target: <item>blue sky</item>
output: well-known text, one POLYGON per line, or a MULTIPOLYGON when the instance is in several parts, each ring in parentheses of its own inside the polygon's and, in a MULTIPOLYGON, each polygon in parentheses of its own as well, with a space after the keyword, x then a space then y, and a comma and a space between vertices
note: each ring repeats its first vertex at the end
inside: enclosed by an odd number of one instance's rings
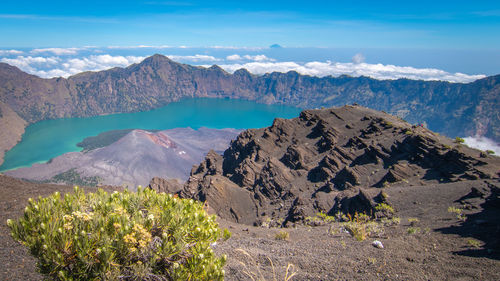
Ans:
POLYGON ((4 48, 35 47, 59 47, 123 45, 224 46, 267 46, 275 43, 290 47, 380 48, 459 49, 500 49, 500 4, 496 1, 284 1, 130 1, 126 0, 118 1, 49 1, 3 0, 0 12, 0 46, 4 48))
POLYGON ((500 74, 500 6, 499 1, 400 1, 273 1, 269 0, 243 1, 129 1, 98 1, 94 0, 76 1, 51 1, 3 0, 0 6, 0 61, 14 65, 27 72, 44 77, 68 76, 83 71, 96 71, 116 66, 124 67, 156 53, 164 54, 179 62, 205 66, 216 64, 231 72, 242 66, 257 74, 294 70, 306 74, 319 76, 348 74, 354 76, 364 75, 380 79, 395 79, 403 77, 415 79, 469 82, 487 75, 500 74), (269 48, 273 43, 285 47, 280 49, 269 48))

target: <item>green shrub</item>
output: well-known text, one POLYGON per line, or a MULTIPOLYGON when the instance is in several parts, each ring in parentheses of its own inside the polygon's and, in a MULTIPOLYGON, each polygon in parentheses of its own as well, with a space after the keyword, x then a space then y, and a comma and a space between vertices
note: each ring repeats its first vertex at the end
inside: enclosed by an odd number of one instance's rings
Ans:
POLYGON ((362 241, 369 237, 375 237, 380 236, 383 232, 382 225, 371 219, 368 215, 361 213, 355 213, 354 217, 349 215, 349 221, 345 222, 341 224, 344 229, 353 237, 358 241, 362 241))
POLYGON ((223 280, 225 257, 216 257, 210 246, 221 235, 214 216, 208 216, 200 203, 192 200, 180 199, 164 193, 157 193, 153 190, 139 188, 136 193, 127 191, 109 194, 102 190, 86 194, 76 186, 73 194, 66 194, 62 199, 58 192, 46 198, 39 197, 37 201, 30 199, 22 218, 7 221, 14 238, 29 248, 34 256, 38 258, 38 265, 41 272, 57 280, 181 280, 223 280))
POLYGON ((408 218, 408 221, 413 228, 415 226, 421 221, 417 218, 408 218))
POLYGON ((411 227, 407 228, 407 233, 410 234, 415 234, 420 232, 420 228, 418 227, 411 227))
POLYGON ((317 212, 319 213, 316 213, 316 217, 323 221, 324 222, 328 223, 333 222, 337 221, 336 220, 334 216, 330 216, 325 213, 321 212, 317 212))
POLYGON ((231 239, 232 234, 228 229, 224 228, 222 234, 222 239, 225 241, 229 239, 230 237, 231 239))
POLYGON ((463 143, 466 141, 462 138, 458 137, 455 138, 455 143, 463 143))
POLYGON ((463 209, 451 206, 447 208, 449 213, 454 213, 459 220, 464 221, 466 220, 466 216, 463 213, 463 209))
POLYGON ((382 218, 381 219, 380 221, 383 226, 387 226, 387 227, 391 226, 395 226, 400 224, 401 221, 399 217, 385 218, 386 217, 382 218))
POLYGON ((279 232, 275 234, 275 239, 278 240, 288 240, 289 238, 289 233, 285 231, 279 231, 279 232))
POLYGON ((492 150, 486 150, 486 153, 492 155, 494 155, 496 153, 492 150))
POLYGON ((393 207, 390 205, 386 203, 380 203, 376 205, 375 208, 377 211, 381 211, 386 212, 392 214, 395 212, 393 207))
POLYGON ((469 239, 468 238, 467 243, 470 247, 479 248, 481 247, 481 242, 475 239, 469 239))

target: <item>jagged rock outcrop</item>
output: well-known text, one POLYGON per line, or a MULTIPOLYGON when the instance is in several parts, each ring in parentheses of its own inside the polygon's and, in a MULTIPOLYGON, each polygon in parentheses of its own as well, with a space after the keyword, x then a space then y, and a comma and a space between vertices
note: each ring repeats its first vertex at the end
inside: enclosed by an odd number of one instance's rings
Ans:
MULTIPOLYGON (((251 100, 263 103, 278 103, 307 108, 339 106, 355 102, 378 110, 384 110, 400 116, 413 123, 426 123, 432 129, 450 136, 485 136, 500 142, 500 117, 497 113, 500 102, 500 75, 489 77, 466 84, 437 81, 420 81, 404 79, 394 80, 378 80, 365 77, 312 77, 292 71, 285 73, 276 72, 260 76, 254 75, 243 69, 230 74, 217 66, 206 68, 187 65, 174 62, 162 55, 154 55, 137 64, 124 68, 114 68, 106 71, 81 73, 67 78, 43 79, 23 72, 17 68, 0 62, 0 100, 24 120, 30 123, 42 120, 66 117, 80 117, 114 113, 145 111, 160 107, 182 98, 197 97, 236 98, 251 100)), ((326 150, 335 143, 335 131, 324 134, 319 146, 326 150)), ((25 125, 19 123, 11 133, 16 135, 9 139, 18 139, 25 125)), ((321 124, 317 124, 317 132, 322 130, 321 124)), ((378 128, 366 128, 368 133, 378 128)))
POLYGON ((177 179, 165 179, 157 177, 154 177, 150 182, 148 186, 148 188, 150 188, 154 190, 159 193, 176 193, 180 191, 183 187, 183 183, 177 179))
POLYGON ((204 201, 221 217, 242 223, 258 225, 268 218, 290 225, 318 212, 324 212, 334 216, 337 212, 350 213, 360 212, 379 217, 389 215, 375 208, 380 203, 391 203, 381 190, 395 186, 421 185, 479 179, 499 178, 500 158, 492 156, 480 157, 481 152, 456 143, 421 126, 414 126, 395 116, 359 106, 345 106, 341 108, 303 111, 298 118, 287 120, 277 118, 269 128, 247 130, 241 133, 222 156, 211 151, 202 163, 192 169, 191 175, 179 196, 204 201))

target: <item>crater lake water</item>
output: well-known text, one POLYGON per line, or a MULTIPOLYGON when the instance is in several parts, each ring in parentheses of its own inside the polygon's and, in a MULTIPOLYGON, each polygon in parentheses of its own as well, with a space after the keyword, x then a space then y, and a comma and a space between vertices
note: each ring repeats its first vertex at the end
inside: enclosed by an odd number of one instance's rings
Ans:
POLYGON ((181 100, 151 111, 132 113, 124 113, 83 118, 68 118, 40 121, 27 127, 21 141, 13 148, 6 153, 0 171, 4 171, 22 167, 28 167, 36 163, 43 163, 57 156, 70 152, 82 150, 75 145, 87 137, 97 135, 102 132, 121 129, 133 129, 162 130, 180 127, 190 127, 194 129, 205 127, 218 129, 225 128, 245 129, 250 128, 259 128, 269 126, 276 117, 285 118, 293 118, 298 116, 302 109, 289 106, 260 104, 255 102, 235 99, 195 98, 181 100))

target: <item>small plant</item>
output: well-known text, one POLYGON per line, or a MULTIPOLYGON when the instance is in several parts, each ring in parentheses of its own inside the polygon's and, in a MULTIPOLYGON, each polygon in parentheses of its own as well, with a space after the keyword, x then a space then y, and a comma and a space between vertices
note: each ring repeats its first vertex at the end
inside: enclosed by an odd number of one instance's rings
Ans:
POLYGON ((391 128, 393 127, 393 123, 385 120, 384 120, 380 123, 383 123, 381 124, 387 128, 391 128))
POLYGON ((462 220, 460 221, 464 221, 466 220, 466 216, 463 213, 463 209, 451 206, 449 207, 448 208, 448 212, 456 214, 457 219, 462 220))
POLYGON ((412 227, 417 225, 420 221, 418 218, 408 218, 408 221, 412 227))
POLYGON ((85 193, 76 186, 73 193, 62 196, 57 192, 47 198, 30 199, 23 216, 17 220, 8 220, 7 224, 11 229, 13 238, 28 247, 33 255, 38 258, 38 265, 40 272, 55 280, 114 280, 118 279, 139 280, 223 280, 226 257, 217 257, 209 246, 219 238, 220 232, 214 216, 207 215, 202 204, 193 200, 181 199, 149 189, 138 188, 138 192, 116 192, 109 194, 101 189, 94 193, 85 193))
POLYGON ((262 222, 261 227, 268 228, 270 228, 270 226, 272 219, 269 217, 267 217, 265 221, 262 222))
POLYGON ((369 257, 368 259, 368 263, 372 264, 373 266, 375 264, 377 260, 376 259, 376 258, 369 257))
POLYGON ((335 216, 330 216, 325 213, 321 212, 319 212, 313 217, 309 216, 305 218, 305 222, 307 225, 314 226, 322 225, 332 223, 338 220, 342 220, 341 215, 340 213, 335 216))
POLYGON ((443 145, 444 148, 449 150, 453 148, 449 145, 445 145, 447 144, 443 145))
POLYGON ((275 239, 278 240, 288 240, 289 238, 289 233, 287 231, 283 231, 283 230, 275 234, 275 239))
POLYGON ((226 241, 231 238, 232 234, 227 228, 224 228, 222 232, 222 238, 225 242, 226 241))
POLYGON ((386 212, 392 214, 395 212, 393 207, 386 203, 380 203, 376 205, 375 208, 377 211, 381 211, 386 212))
POLYGON ((385 226, 392 226, 399 225, 400 223, 400 218, 398 217, 393 217, 389 219, 387 218, 383 218, 381 219, 381 223, 385 226))
POLYGON ((321 220, 327 223, 333 222, 337 221, 336 220, 334 216, 330 216, 325 213, 321 212, 317 213, 316 212, 316 217, 317 217, 321 220))
POLYGON ((347 247, 346 246, 346 244, 344 240, 341 240, 340 243, 343 248, 347 247))
POLYGON ((492 155, 494 155, 496 153, 492 150, 486 150, 486 153, 492 155))
POLYGON ((420 232, 420 228, 418 227, 410 227, 407 229, 407 233, 410 234, 415 234, 420 232))
POLYGON ((378 223, 372 220, 368 215, 361 213, 355 213, 354 217, 348 216, 350 220, 342 224, 343 228, 352 236, 358 241, 362 241, 369 237, 374 237, 379 236, 383 232, 378 223))
POLYGON ((380 192, 380 196, 382 199, 387 200, 389 196, 385 191, 381 191, 383 192, 380 192))
POLYGON ((406 134, 404 135, 412 135, 413 133, 413 131, 409 129, 406 129, 404 133, 406 134))
POLYGON ((387 188, 390 187, 390 183, 388 181, 384 181, 382 186, 383 188, 387 188))
POLYGON ((481 242, 475 239, 468 239, 467 242, 468 245, 475 248, 480 248, 481 244, 481 242))
POLYGON ((454 141, 454 142, 460 144, 462 144, 466 141, 462 138, 458 137, 456 137, 454 141))

